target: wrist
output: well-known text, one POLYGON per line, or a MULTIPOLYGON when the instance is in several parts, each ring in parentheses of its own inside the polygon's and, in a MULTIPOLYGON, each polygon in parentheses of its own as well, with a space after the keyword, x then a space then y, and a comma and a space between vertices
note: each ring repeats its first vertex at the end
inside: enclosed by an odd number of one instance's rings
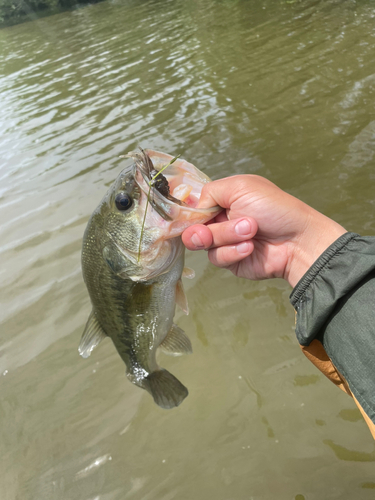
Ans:
POLYGON ((291 242, 290 256, 288 260, 284 277, 289 283, 294 288, 298 282, 324 251, 341 236, 347 232, 343 227, 334 221, 308 206, 304 205, 302 209, 306 214, 304 226, 296 238, 294 242, 291 242))

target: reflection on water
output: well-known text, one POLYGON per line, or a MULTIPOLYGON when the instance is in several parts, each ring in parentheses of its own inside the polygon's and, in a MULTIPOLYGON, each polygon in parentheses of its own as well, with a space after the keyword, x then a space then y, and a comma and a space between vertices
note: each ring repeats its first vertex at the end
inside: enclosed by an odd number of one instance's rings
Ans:
POLYGON ((327 439, 322 442, 331 448, 339 459, 347 461, 364 462, 375 462, 375 450, 371 452, 360 452, 348 449, 344 447, 333 442, 332 440, 327 439))
POLYGON ((191 312, 189 317, 177 315, 177 322, 191 337, 195 354, 181 359, 163 358, 163 364, 190 389, 184 405, 168 413, 156 407, 148 396, 127 382, 123 365, 110 341, 103 342, 87 361, 78 358, 77 347, 90 308, 80 269, 81 239, 88 217, 124 163, 118 156, 140 144, 185 157, 214 178, 245 172, 262 174, 352 230, 374 235, 373 198, 375 135, 373 111, 374 76, 374 8, 371 2, 342 0, 263 1, 209 0, 184 1, 126 0, 103 3, 0 30, 0 93, 1 97, 0 176, 1 333, 0 354, 1 476, 4 499, 65 499, 80 500, 147 499, 342 499, 365 498, 373 484, 374 447, 364 423, 353 415, 353 403, 317 373, 302 356, 294 335, 294 314, 288 302, 289 286, 279 281, 249 283, 207 264, 205 254, 187 254, 187 264, 197 270, 197 279, 186 283, 191 312))

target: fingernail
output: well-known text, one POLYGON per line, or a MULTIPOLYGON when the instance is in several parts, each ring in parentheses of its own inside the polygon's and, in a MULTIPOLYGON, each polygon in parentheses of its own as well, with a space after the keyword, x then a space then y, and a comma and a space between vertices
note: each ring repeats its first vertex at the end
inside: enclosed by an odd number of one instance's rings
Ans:
POLYGON ((242 220, 236 224, 235 228, 235 232, 240 236, 242 236, 249 235, 251 231, 251 225, 249 221, 247 220, 242 220))
POLYGON ((236 246, 237 250, 238 253, 243 254, 241 253, 245 254, 249 252, 250 246, 249 242, 243 242, 236 246))
POLYGON ((196 248, 204 248, 202 241, 197 233, 194 233, 191 238, 191 242, 193 243, 196 248))

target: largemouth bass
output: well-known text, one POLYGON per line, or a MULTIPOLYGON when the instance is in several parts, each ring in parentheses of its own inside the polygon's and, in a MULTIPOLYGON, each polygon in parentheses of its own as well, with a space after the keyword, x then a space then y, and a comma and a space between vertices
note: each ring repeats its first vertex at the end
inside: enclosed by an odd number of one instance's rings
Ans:
MULTIPOLYGON (((221 210, 217 207, 208 209, 196 209, 203 185, 211 180, 191 164, 183 160, 178 160, 160 172, 173 158, 169 155, 148 150, 128 154, 135 161, 122 171, 90 218, 83 238, 82 261, 83 276, 91 299, 92 309, 79 346, 79 352, 85 359, 104 337, 110 337, 126 366, 127 377, 133 383, 149 392, 160 407, 171 408, 179 405, 189 393, 186 387, 168 371, 159 367, 156 360, 156 352, 159 348, 170 354, 178 355, 192 352, 190 340, 180 328, 173 323, 176 302, 188 314, 188 307, 181 279, 184 269, 184 248, 180 235, 191 224, 207 222, 221 210)), ((191 270, 185 270, 185 274, 192 274, 191 270)))

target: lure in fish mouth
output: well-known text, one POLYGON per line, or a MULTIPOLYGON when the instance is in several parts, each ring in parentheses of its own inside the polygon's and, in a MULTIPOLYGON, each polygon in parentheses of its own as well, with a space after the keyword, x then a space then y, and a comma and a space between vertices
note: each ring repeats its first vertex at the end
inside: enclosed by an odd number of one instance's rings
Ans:
MULTIPOLYGON (((126 366, 127 377, 134 384, 148 391, 161 408, 171 408, 179 405, 188 394, 187 389, 168 371, 159 367, 156 361, 156 350, 161 350, 168 354, 177 355, 191 352, 191 343, 186 335, 173 321, 176 303, 188 314, 188 308, 181 278, 184 271, 184 249, 180 236, 184 229, 193 224, 206 222, 215 216, 221 209, 217 207, 206 209, 196 209, 203 186, 211 180, 189 162, 179 159, 162 171, 173 159, 170 155, 149 150, 128 153, 133 160, 119 175, 91 216, 84 235, 82 253, 82 271, 92 304, 92 309, 79 346, 79 353, 86 359, 103 338, 110 337, 126 366)), ((193 271, 185 269, 185 275, 192 277, 193 271)))
POLYGON ((127 156, 131 158, 134 158, 137 164, 144 175, 149 180, 150 186, 154 187, 162 196, 176 202, 181 203, 176 198, 172 198, 170 194, 170 190, 168 181, 161 172, 156 170, 153 165, 152 161, 148 155, 144 150, 140 148, 140 152, 130 152, 127 156))

